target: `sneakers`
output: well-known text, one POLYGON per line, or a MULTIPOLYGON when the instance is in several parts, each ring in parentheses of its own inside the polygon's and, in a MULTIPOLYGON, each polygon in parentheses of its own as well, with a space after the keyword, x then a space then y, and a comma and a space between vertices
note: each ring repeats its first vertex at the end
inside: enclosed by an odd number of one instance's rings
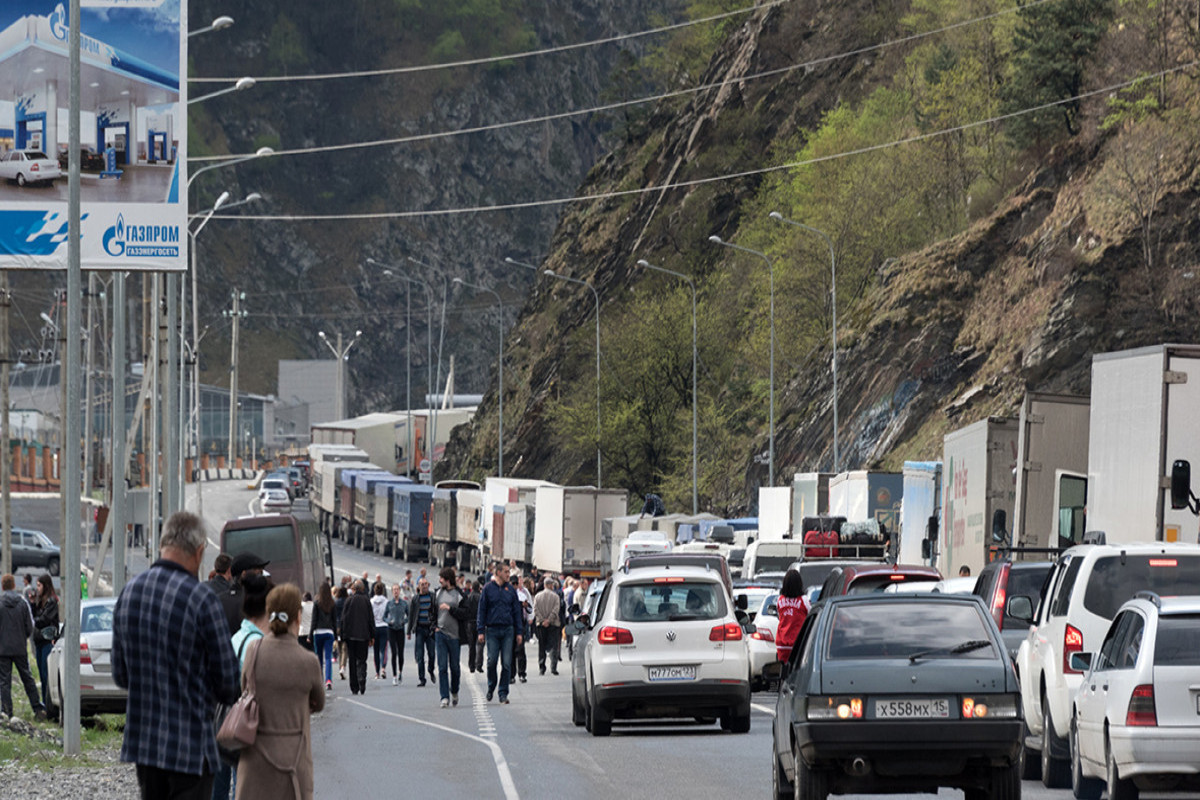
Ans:
POLYGON ((488 691, 486 695, 486 700, 490 703, 493 699, 493 691, 488 691))
POLYGON ((426 681, 424 679, 420 679, 418 683, 418 687, 423 687, 426 685, 426 681))
POLYGON ((326 690, 328 691, 332 691, 332 681, 327 679, 326 684, 326 690))
POLYGON ((392 685, 394 686, 398 685, 398 679, 397 677, 393 677, 392 681, 392 685))
POLYGON ((510 704, 509 698, 506 696, 500 698, 499 703, 502 704, 510 704))
POLYGON ((440 702, 440 707, 443 708, 448 708, 449 706, 449 700, 445 698, 442 698, 440 702))
POLYGON ((520 677, 519 675, 519 681, 522 683, 526 683, 527 679, 525 675, 521 675, 520 677))
POLYGON ((451 697, 451 703, 454 707, 458 705, 458 695, 454 693, 451 697))
POLYGON ((341 680, 345 680, 346 678, 344 668, 339 668, 339 675, 341 680))

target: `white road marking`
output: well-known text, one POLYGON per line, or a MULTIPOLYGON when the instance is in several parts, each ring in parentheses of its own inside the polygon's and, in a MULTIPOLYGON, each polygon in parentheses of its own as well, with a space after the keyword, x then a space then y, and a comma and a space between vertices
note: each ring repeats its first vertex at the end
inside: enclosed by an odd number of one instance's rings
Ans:
POLYGON ((774 709, 755 703, 751 703, 752 708, 768 714, 773 717, 776 715, 774 709))
MULTIPOLYGON (((513 800, 519 800, 519 796, 506 760, 499 745, 487 739, 449 727, 417 718, 380 709, 358 700, 349 699, 345 702, 388 716, 439 730, 448 733, 464 737, 483 744, 488 747, 492 754, 506 798, 513 800)), ((478 699, 478 688, 474 680, 469 682, 473 695, 478 699)))

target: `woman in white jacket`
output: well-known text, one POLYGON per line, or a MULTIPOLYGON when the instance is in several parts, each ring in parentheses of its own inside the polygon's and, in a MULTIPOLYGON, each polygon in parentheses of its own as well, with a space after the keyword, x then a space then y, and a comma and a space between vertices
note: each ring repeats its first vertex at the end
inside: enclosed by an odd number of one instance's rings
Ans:
POLYGON ((382 679, 386 676, 387 659, 388 628, 385 618, 387 599, 384 586, 381 582, 375 584, 371 601, 375 627, 374 646, 374 662, 377 680, 382 679))

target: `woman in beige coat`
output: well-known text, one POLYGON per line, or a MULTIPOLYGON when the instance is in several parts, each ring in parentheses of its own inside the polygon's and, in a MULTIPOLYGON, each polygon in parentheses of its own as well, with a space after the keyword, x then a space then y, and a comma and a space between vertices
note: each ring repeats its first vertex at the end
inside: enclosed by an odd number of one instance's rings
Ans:
POLYGON ((259 710, 259 723, 255 745, 241 752, 237 775, 236 797, 251 800, 259 798, 291 798, 312 800, 314 788, 310 725, 310 713, 323 710, 325 702, 325 686, 319 663, 298 641, 302 597, 297 587, 289 583, 273 588, 266 599, 270 634, 251 646, 242 679, 244 687, 249 683, 252 670, 259 710))

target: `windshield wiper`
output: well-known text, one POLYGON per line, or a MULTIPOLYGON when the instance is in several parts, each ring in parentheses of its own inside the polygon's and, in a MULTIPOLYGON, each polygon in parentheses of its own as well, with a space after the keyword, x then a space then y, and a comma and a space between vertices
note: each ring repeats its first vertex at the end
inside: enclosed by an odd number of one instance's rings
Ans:
POLYGON ((922 651, 909 655, 910 663, 915 663, 917 659, 932 655, 941 654, 959 654, 968 652, 990 646, 993 643, 989 640, 968 640, 950 648, 939 648, 922 651))

